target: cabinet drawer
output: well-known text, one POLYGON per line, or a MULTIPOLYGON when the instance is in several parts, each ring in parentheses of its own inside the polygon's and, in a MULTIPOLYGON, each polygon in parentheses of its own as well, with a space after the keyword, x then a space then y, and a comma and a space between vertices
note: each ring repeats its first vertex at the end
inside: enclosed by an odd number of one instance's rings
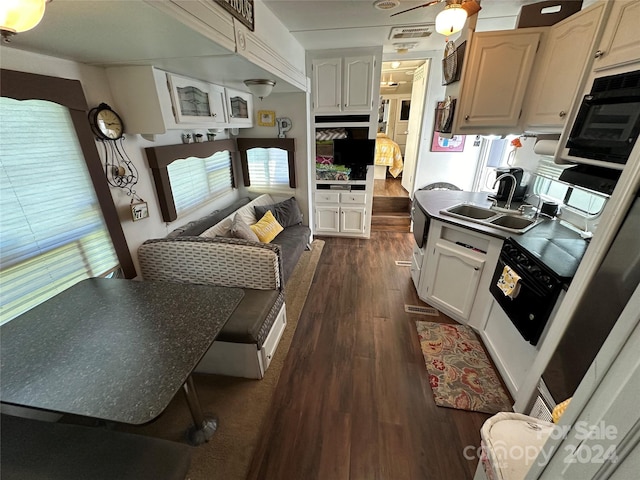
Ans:
POLYGON ((316 203, 340 203, 340 192, 315 192, 315 199, 316 203))
POLYGON ((286 314, 286 307, 284 303, 281 309, 259 353, 262 357, 264 372, 267 369, 272 359, 283 333, 287 323, 286 314))
POLYGON ((347 204, 366 204, 366 193, 353 193, 340 193, 340 202, 347 204))

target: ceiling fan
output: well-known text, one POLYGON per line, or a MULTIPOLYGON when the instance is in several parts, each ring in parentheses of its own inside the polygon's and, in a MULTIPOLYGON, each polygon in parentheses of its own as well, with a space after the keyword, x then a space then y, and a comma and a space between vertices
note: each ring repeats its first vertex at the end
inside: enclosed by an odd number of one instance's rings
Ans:
POLYGON ((477 13, 481 8, 479 4, 476 0, 434 0, 429 2, 407 9, 403 11, 392 14, 391 17, 405 13, 411 11, 422 8, 428 7, 436 4, 441 3, 446 1, 448 5, 456 4, 460 5, 462 9, 466 11, 467 16, 471 16, 477 13))

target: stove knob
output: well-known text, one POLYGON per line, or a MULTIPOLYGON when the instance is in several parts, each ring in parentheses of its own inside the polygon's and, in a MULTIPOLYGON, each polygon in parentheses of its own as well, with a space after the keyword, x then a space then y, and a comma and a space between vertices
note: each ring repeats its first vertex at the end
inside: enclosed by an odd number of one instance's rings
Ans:
POLYGON ((533 314, 529 314, 528 317, 529 320, 532 321, 535 319, 535 315, 533 314))
POLYGON ((541 270, 538 266, 534 265, 530 267, 529 271, 535 278, 539 278, 542 274, 541 270))

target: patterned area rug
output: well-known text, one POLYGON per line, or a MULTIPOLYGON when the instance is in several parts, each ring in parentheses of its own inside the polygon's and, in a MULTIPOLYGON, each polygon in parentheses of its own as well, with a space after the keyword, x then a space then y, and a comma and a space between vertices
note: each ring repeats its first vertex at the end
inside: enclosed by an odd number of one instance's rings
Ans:
POLYGON ((416 325, 436 405, 493 414, 502 411, 512 411, 512 404, 482 346, 472 329, 466 326, 416 321, 416 325))

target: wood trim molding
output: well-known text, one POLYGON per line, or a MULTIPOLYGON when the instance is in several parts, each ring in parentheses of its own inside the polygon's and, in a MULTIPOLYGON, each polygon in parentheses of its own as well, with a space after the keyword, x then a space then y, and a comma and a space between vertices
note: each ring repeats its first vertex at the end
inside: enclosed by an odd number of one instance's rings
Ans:
POLYGON ((152 170, 157 195, 162 215, 164 221, 171 222, 178 218, 167 168, 173 161, 191 157, 206 158, 218 152, 228 150, 231 156, 233 187, 237 186, 236 174, 234 166, 238 156, 238 149, 235 140, 230 139, 210 142, 187 144, 180 144, 145 148, 149 165, 152 170))
POLYGON ((87 117, 88 107, 80 81, 1 69, 0 74, 0 95, 20 100, 38 99, 57 103, 69 109, 71 117, 79 142, 105 221, 106 226, 112 240, 121 267, 126 278, 133 278, 137 275, 131 255, 108 184, 105 180, 103 167, 87 117))
POLYGON ((248 187, 251 183, 250 182, 247 158, 246 154, 247 150, 254 148, 279 148, 288 152, 289 184, 290 188, 296 188, 295 151, 295 139, 291 138, 238 138, 237 141, 242 169, 244 185, 248 187))

